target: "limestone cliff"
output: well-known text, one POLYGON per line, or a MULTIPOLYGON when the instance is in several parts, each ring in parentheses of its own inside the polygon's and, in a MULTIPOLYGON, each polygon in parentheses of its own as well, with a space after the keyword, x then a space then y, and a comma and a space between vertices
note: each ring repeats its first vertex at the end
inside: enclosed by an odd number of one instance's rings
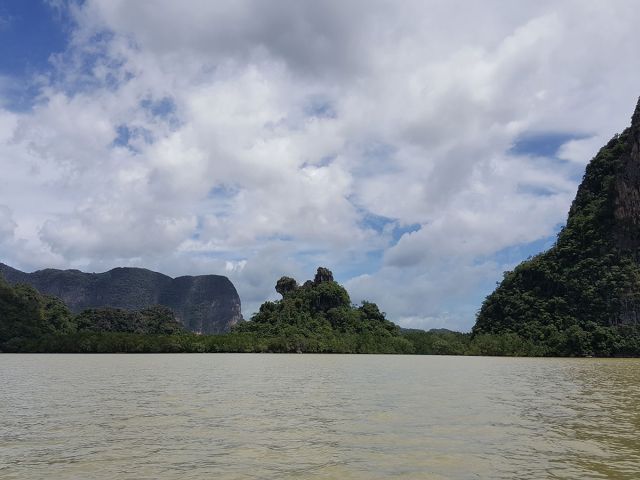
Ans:
POLYGON ((217 275, 187 276, 172 278, 163 274, 140 268, 118 268, 102 273, 84 273, 77 270, 65 270, 47 269, 29 273, 25 273, 0 263, 0 273, 10 284, 23 283, 31 285, 42 293, 59 297, 76 313, 88 308, 109 307, 138 310, 157 304, 171 308, 180 322, 189 330, 201 333, 219 333, 229 331, 230 327, 242 319, 240 299, 235 288, 228 278, 217 275))
POLYGON ((484 301, 473 332, 480 333, 514 332, 530 338, 548 338, 559 332, 573 328, 593 332, 600 328, 624 325, 640 325, 640 100, 632 117, 631 126, 611 140, 589 163, 569 213, 567 223, 560 233, 554 246, 549 250, 522 263, 511 272, 507 272, 499 287, 484 301))
POLYGON ((620 169, 616 172, 614 193, 615 203, 614 211, 615 223, 615 238, 620 249, 632 251, 637 255, 640 244, 640 99, 632 120, 632 125, 628 131, 628 150, 622 154, 620 161, 620 169))

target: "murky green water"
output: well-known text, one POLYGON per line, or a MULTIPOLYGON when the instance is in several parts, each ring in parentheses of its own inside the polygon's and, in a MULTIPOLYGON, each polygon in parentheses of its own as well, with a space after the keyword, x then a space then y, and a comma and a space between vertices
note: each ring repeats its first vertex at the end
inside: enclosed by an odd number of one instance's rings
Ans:
POLYGON ((519 359, 397 356, 182 354, 178 355, 0 355, 0 480, 21 479, 380 479, 395 478, 418 479, 640 479, 640 360, 559 359, 519 359))

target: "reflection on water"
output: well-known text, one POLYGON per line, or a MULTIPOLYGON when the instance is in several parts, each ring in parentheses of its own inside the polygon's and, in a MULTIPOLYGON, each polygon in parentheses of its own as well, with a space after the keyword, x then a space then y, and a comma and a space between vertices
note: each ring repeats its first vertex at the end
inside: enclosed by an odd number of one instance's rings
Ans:
POLYGON ((403 356, 182 354, 178 355, 0 355, 0 479, 299 479, 478 479, 640 479, 640 360, 561 359, 523 359, 403 356))

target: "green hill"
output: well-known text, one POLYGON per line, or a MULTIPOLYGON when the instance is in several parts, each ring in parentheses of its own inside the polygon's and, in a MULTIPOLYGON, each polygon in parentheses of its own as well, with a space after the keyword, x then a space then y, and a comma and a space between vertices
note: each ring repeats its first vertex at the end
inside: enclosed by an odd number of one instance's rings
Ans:
POLYGON ((274 302, 268 301, 262 304, 259 310, 250 321, 238 324, 233 328, 233 332, 254 334, 261 338, 271 338, 280 339, 287 344, 275 347, 280 351, 316 351, 339 352, 396 353, 409 353, 413 351, 413 347, 407 339, 402 336, 400 328, 385 317, 376 304, 364 301, 360 306, 353 306, 346 290, 334 280, 331 271, 325 268, 319 267, 313 281, 308 281, 300 286, 293 278, 283 277, 276 283, 276 291, 282 295, 282 299, 274 302))
POLYGON ((11 286, 0 277, 0 351, 4 350, 2 345, 19 342, 24 339, 53 334, 68 334, 76 331, 75 321, 65 304, 57 298, 52 296, 42 295, 32 287, 24 285, 11 286))
POLYGON ((486 298, 480 310, 473 331, 474 335, 514 333, 545 347, 545 354, 614 355, 640 355, 640 100, 632 117, 631 126, 610 140, 589 163, 569 213, 567 222, 552 248, 518 265, 513 271, 507 272, 496 290, 486 298))

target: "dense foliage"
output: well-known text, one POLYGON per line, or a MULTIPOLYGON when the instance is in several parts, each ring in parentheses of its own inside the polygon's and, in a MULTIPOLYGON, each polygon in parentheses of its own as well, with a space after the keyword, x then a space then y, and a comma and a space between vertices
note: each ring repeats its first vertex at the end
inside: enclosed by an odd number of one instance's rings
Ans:
POLYGON ((317 271, 314 281, 308 281, 300 287, 295 280, 289 277, 283 277, 276 283, 276 291, 282 295, 282 299, 274 302, 268 301, 264 303, 250 321, 241 323, 233 328, 235 333, 250 333, 265 339, 286 339, 286 345, 281 342, 278 351, 336 351, 379 353, 410 353, 413 347, 401 334, 398 326, 386 319, 385 314, 381 312, 376 304, 366 301, 357 307, 352 305, 347 291, 334 280, 331 271, 321 267, 317 271))
POLYGON ((185 333, 184 327, 175 319, 174 313, 166 306, 153 306, 140 311, 130 311, 112 308, 90 309, 84 311, 75 318, 78 332, 113 332, 147 334, 170 334, 185 333))
POLYGON ((22 285, 12 287, 0 277, 0 346, 5 343, 23 338, 31 338, 51 334, 63 334, 75 332, 75 327, 72 316, 65 305, 58 298, 42 295, 30 286, 22 285))
POLYGON ((473 335, 469 333, 463 333, 444 330, 433 330, 429 331, 410 331, 405 333, 405 337, 413 344, 415 354, 436 355, 475 355, 498 356, 539 356, 544 353, 540 347, 516 334, 511 333, 501 334, 483 334, 473 335))
POLYGON ((431 355, 537 356, 546 354, 542 347, 515 334, 487 335, 472 335, 467 333, 432 331, 413 331, 403 333, 401 339, 375 340, 368 336, 354 334, 332 335, 326 338, 300 336, 302 335, 269 337, 260 336, 252 333, 233 333, 218 335, 176 334, 166 335, 117 332, 81 332, 63 335, 46 335, 34 338, 22 338, 6 346, 6 351, 78 353, 223 353, 351 353, 355 354, 372 353, 397 353, 431 355))
MULTIPOLYGON (((637 242, 640 236, 636 222, 625 221, 619 213, 621 208, 638 208, 634 199, 638 192, 631 193, 631 199, 625 197, 628 193, 621 183, 627 181, 637 167, 637 140, 639 124, 612 139, 588 165, 583 180, 570 210, 566 226, 560 232, 555 244, 551 249, 524 262, 506 274, 498 287, 483 303, 473 330, 474 335, 495 334, 514 334, 536 345, 539 355, 640 355, 640 330, 638 314, 640 310, 640 272, 637 242)), ((640 211, 632 211, 626 216, 638 218, 640 211)))

